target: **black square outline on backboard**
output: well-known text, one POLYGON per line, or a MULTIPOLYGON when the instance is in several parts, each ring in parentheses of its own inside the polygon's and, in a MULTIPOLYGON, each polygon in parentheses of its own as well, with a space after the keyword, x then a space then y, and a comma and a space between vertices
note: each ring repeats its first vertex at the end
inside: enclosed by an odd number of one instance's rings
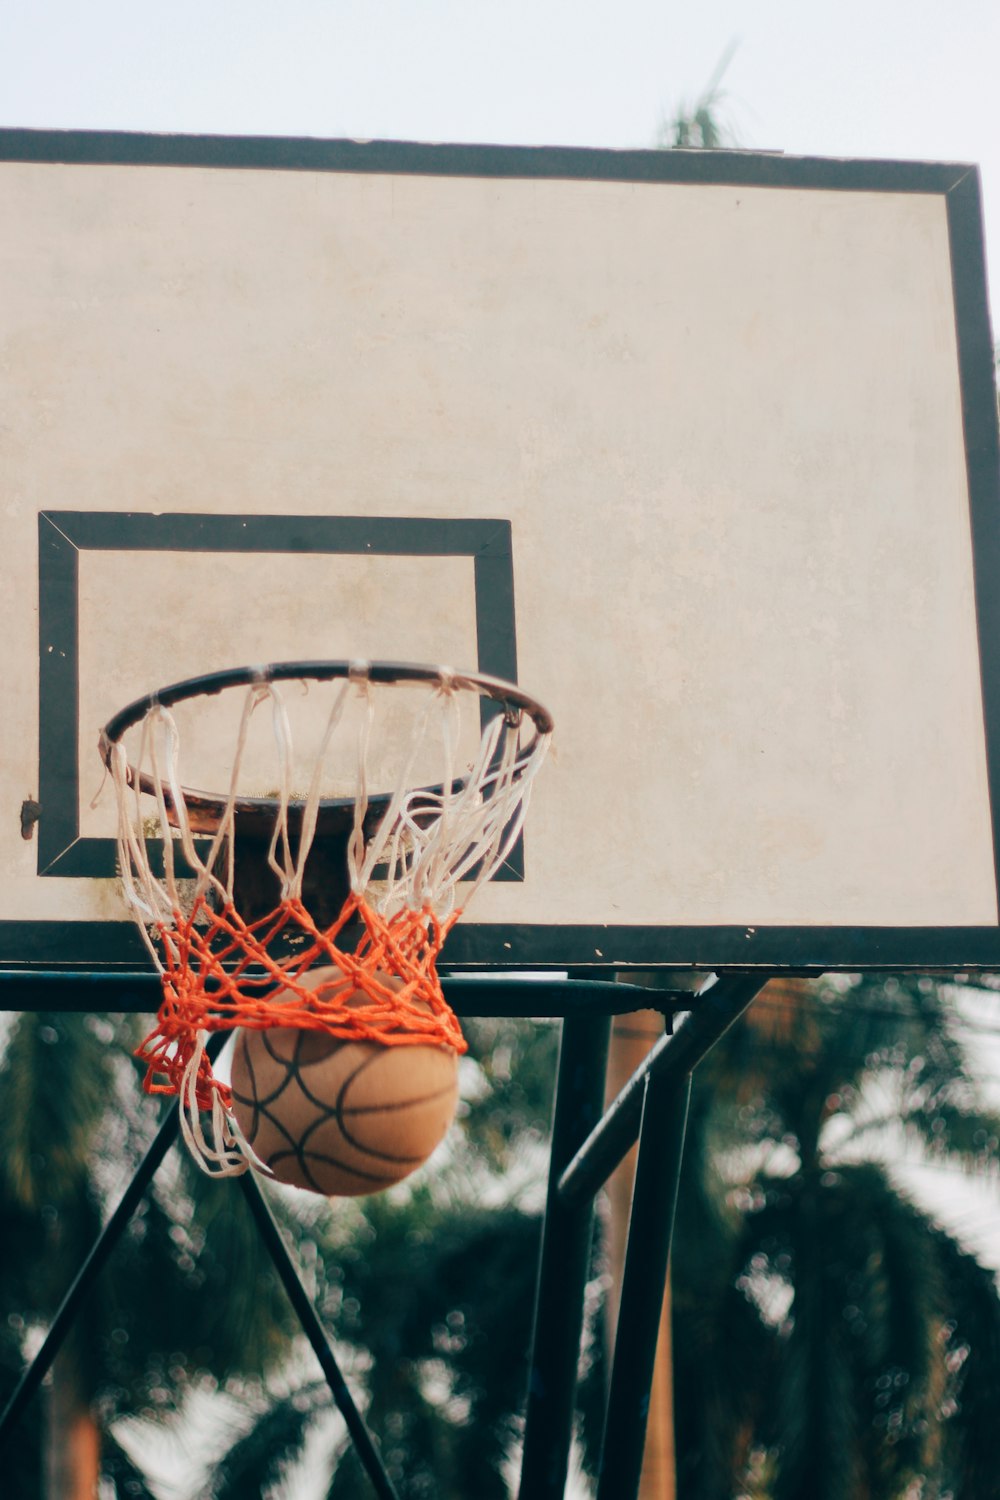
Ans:
MULTIPOLYGON (((39 799, 43 813, 38 825, 38 875, 66 878, 110 878, 117 872, 115 839, 80 836, 79 691, 79 557, 80 551, 321 554, 467 557, 473 562, 478 671, 516 683, 516 632, 510 521, 497 519, 168 514, 54 511, 39 513, 39 799)), ((519 840, 495 879, 523 881, 523 838, 519 840)))

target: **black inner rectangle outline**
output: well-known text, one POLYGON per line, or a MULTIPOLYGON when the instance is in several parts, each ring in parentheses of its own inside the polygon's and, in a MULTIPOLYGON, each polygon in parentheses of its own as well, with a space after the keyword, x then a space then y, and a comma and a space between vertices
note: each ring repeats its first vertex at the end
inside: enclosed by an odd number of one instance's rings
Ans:
MULTIPOLYGON (((39 513, 39 799, 43 812, 38 824, 38 875, 66 878, 109 878, 117 872, 116 840, 80 836, 79 691, 79 553, 87 550, 117 552, 270 553, 316 555, 466 557, 473 563, 477 662, 456 664, 516 683, 517 671, 511 528, 509 520, 428 518, 164 514, 59 511, 39 513)), ((494 879, 519 882, 524 879, 523 836, 494 879)), ((480 704, 484 723, 493 710, 485 698, 480 704)), ((167 684, 159 681, 148 685, 151 692, 167 684)), ((94 725, 95 756, 99 729, 94 725)))

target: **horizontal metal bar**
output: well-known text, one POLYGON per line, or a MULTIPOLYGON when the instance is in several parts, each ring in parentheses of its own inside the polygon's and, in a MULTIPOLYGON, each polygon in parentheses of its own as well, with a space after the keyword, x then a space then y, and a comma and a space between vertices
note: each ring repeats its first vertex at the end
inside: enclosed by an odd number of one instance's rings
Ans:
MULTIPOLYGON (((725 976, 690 998, 691 1008, 674 1030, 655 1044, 561 1175, 558 1187, 560 1198, 568 1204, 595 1194, 637 1140, 647 1077, 654 1074, 678 1080, 689 1073, 748 1006, 772 975, 725 976)), ((644 991, 647 996, 656 992, 644 991)))
MULTIPOLYGON (((460 1018, 493 1017, 540 1018, 582 1014, 623 1014, 639 1008, 656 1008, 671 1012, 687 1008, 693 999, 690 989, 655 989, 596 980, 515 978, 485 979, 453 976, 441 980, 445 996, 460 1018)), ((162 997, 160 979, 157 973, 67 971, 53 970, 0 970, 0 1013, 47 1010, 73 1012, 156 1013, 162 997)))
POLYGON ((659 1009, 671 1015, 689 1007, 692 997, 691 989, 655 989, 633 984, 587 979, 533 979, 510 977, 489 980, 455 976, 443 979, 442 984, 446 999, 460 1018, 495 1017, 526 1018, 558 1018, 586 1014, 610 1016, 629 1013, 637 1009, 659 1009))

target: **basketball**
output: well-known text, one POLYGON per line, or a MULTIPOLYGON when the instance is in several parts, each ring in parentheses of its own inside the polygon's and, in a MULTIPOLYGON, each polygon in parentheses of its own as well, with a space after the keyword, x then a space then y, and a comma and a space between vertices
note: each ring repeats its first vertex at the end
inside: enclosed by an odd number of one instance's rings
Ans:
MULTIPOLYGON (((246 1141, 278 1181, 328 1196, 358 1196, 379 1191, 402 1180, 424 1162, 441 1142, 453 1119, 458 1099, 457 1057, 451 1048, 435 1045, 388 1045, 340 1040, 321 1032, 279 1027, 261 1031, 246 1029, 237 1031, 232 1070, 233 1113, 246 1141)), ((344 981, 339 969, 323 968, 303 980, 312 989, 344 981)), ((363 993, 356 990, 345 1003, 360 1006, 369 1003, 363 993)), ((399 989, 399 981, 380 975, 382 982, 399 989)))

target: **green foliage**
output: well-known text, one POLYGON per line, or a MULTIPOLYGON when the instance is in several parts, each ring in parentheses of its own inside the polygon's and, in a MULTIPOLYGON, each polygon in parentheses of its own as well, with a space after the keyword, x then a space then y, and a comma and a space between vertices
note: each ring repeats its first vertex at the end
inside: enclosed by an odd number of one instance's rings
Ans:
POLYGON ((91 1017, 72 1014, 40 1013, 19 1018, 9 1039, 3 1066, 4 1109, 0 1114, 0 1182, 6 1201, 24 1212, 36 1214, 46 1205, 76 1199, 89 1175, 87 1165, 92 1140, 113 1095, 116 1056, 91 1017))
POLYGON ((666 149, 720 149, 735 142, 732 133, 722 120, 721 107, 726 97, 721 85, 739 44, 734 40, 727 46, 702 93, 692 102, 681 103, 660 129, 657 144, 666 149))
MULTIPOLYGON (((489 1208, 450 1195, 443 1201, 425 1185, 403 1205, 379 1196, 366 1201, 351 1236, 328 1260, 330 1279, 324 1310, 339 1337, 366 1350, 370 1363, 365 1378, 372 1429, 383 1435, 383 1460, 403 1500, 430 1495, 459 1499, 470 1494, 498 1500, 507 1493, 501 1472, 515 1435, 515 1419, 523 1396, 540 1220, 508 1204, 489 1208)), ((341 1462, 331 1496, 353 1495, 354 1460, 341 1462)))
POLYGON ((197 1500, 255 1500, 268 1494, 283 1480, 290 1465, 299 1456, 310 1425, 318 1410, 326 1409, 329 1394, 325 1385, 312 1384, 269 1403, 258 1401, 251 1403, 248 1414, 250 1421, 236 1437, 225 1456, 217 1464, 197 1500))
MULTIPOLYGON (((65 1345, 59 1368, 71 1373, 76 1396, 104 1427, 109 1483, 126 1462, 110 1438, 111 1424, 120 1416, 177 1411, 191 1386, 249 1377, 258 1380, 286 1353, 293 1319, 238 1189, 206 1179, 181 1153, 173 1153, 83 1303, 65 1345)), ((139 1091, 138 1072, 130 1056, 137 1037, 133 1021, 81 1015, 26 1014, 14 1022, 0 1067, 0 1223, 3 1227, 3 1256, 0 1265, 0 1380, 9 1395, 22 1371, 29 1341, 47 1327, 156 1128, 156 1109, 139 1091)), ((38 1398, 27 1420, 33 1464, 42 1440, 38 1398)), ((20 1487, 25 1496, 42 1492, 36 1475, 20 1487)))
MULTIPOLYGON (((337 1207, 325 1248, 326 1284, 321 1310, 338 1339, 366 1352, 367 1421, 382 1440, 382 1458, 402 1500, 466 1500, 504 1500, 509 1490, 503 1471, 516 1440, 524 1393, 540 1229, 541 1195, 559 1027, 496 1019, 466 1023, 470 1045, 462 1129, 453 1140, 452 1159, 423 1175, 414 1186, 337 1207)), ((357 1458, 346 1443, 337 1455, 329 1500, 348 1500, 364 1490, 357 1458)))
MULTIPOLYGON (((953 988, 917 978, 871 979, 768 991, 697 1070, 673 1261, 676 1431, 681 1500, 941 1500, 948 1495, 1000 1500, 1000 1308, 995 1279, 899 1187, 897 1161, 929 1159, 968 1173, 997 1170, 1000 1124, 976 1077, 953 988)), ((558 1027, 496 1019, 471 1023, 462 1127, 430 1169, 390 1193, 352 1202, 270 1195, 294 1235, 307 1280, 402 1500, 504 1500, 522 1410, 558 1027)), ((271 1500, 294 1489, 294 1466, 311 1431, 329 1434, 330 1500, 351 1500, 368 1486, 322 1382, 287 1388, 297 1346, 287 1304, 261 1248, 238 1186, 207 1180, 179 1152, 170 1157, 89 1300, 73 1348, 105 1430, 105 1481, 117 1496, 149 1494, 141 1472, 114 1439, 114 1421, 131 1414, 170 1422, 192 1388, 239 1392, 230 1448, 207 1477, 199 1500, 271 1500)), ((125 1021, 24 1016, 11 1032, 0 1084, 18 1104, 0 1119, 0 1209, 4 1228, 3 1303, 17 1312, 0 1325, 0 1384, 13 1388, 31 1330, 44 1325, 156 1124, 128 1056, 133 1030, 125 1021)), ((599 1446, 606 1369, 596 1261, 580 1388, 581 1441, 592 1462, 599 1446)), ((32 1440, 18 1452, 15 1493, 38 1493, 38 1410, 32 1440)))
MULTIPOLYGON (((558 1027, 508 1021, 472 1023, 465 1125, 448 1164, 413 1189, 331 1209, 320 1200, 272 1195, 274 1208, 292 1230, 322 1311, 341 1346, 358 1349, 372 1424, 385 1435, 387 1458, 402 1495, 505 1495, 502 1469, 515 1438, 531 1315, 540 1200, 521 1206, 542 1172, 558 1027), (510 1173, 518 1180, 513 1203, 502 1184, 510 1173)), ((247 1421, 206 1483, 205 1497, 270 1495, 316 1421, 331 1412, 325 1385, 274 1394, 268 1380, 294 1348, 295 1323, 236 1184, 206 1179, 180 1151, 167 1159, 81 1311, 67 1347, 83 1377, 83 1395, 104 1429, 104 1479, 119 1495, 148 1493, 142 1475, 112 1432, 122 1416, 171 1422, 192 1389, 238 1389, 247 1421)), ((0 1382, 9 1392, 21 1373, 28 1337, 48 1322, 157 1126, 155 1107, 139 1092, 132 1021, 70 1015, 24 1015, 14 1023, 0 1067, 0 1084, 9 1106, 0 1116, 0 1213, 4 1227, 3 1304, 14 1311, 0 1326, 0 1382)), ((40 1493, 38 1458, 41 1435, 38 1401, 32 1403, 32 1441, 20 1454, 23 1494, 40 1493)), ((331 1493, 351 1495, 361 1483, 350 1447, 342 1442, 331 1493)))
MULTIPOLYGON (((43 1420, 40 1402, 34 1401, 26 1409, 16 1440, 8 1444, 1 1458, 4 1490, 14 1500, 42 1495, 43 1420)), ((14 1309, 18 1306, 4 1297, 0 1305, 0 1408, 5 1407, 12 1395, 23 1370, 21 1342, 23 1319, 14 1309)), ((6 1226, 0 1216, 0 1236, 6 1226)), ((6 1243, 3 1254, 6 1260, 6 1243)))
POLYGON ((674 1300, 680 1493, 687 1500, 729 1500, 738 1492, 767 1500, 903 1500, 903 1496, 993 1495, 1000 1470, 1000 1431, 986 1419, 984 1399, 994 1411, 1000 1373, 1000 1308, 995 1277, 967 1254, 902 1190, 892 1171, 902 1151, 969 1171, 996 1169, 1000 1121, 986 1102, 971 1066, 954 993, 928 980, 868 978, 849 987, 821 985, 765 991, 745 1020, 727 1035, 698 1071, 674 1265, 674 1300))
POLYGON ((463 1029, 469 1044, 469 1061, 477 1066, 480 1086, 472 1091, 463 1108, 463 1148, 488 1172, 506 1175, 515 1161, 533 1146, 545 1146, 551 1121, 552 1093, 558 1052, 559 1026, 551 1023, 529 1023, 502 1018, 487 1018, 464 1022, 463 1029))

